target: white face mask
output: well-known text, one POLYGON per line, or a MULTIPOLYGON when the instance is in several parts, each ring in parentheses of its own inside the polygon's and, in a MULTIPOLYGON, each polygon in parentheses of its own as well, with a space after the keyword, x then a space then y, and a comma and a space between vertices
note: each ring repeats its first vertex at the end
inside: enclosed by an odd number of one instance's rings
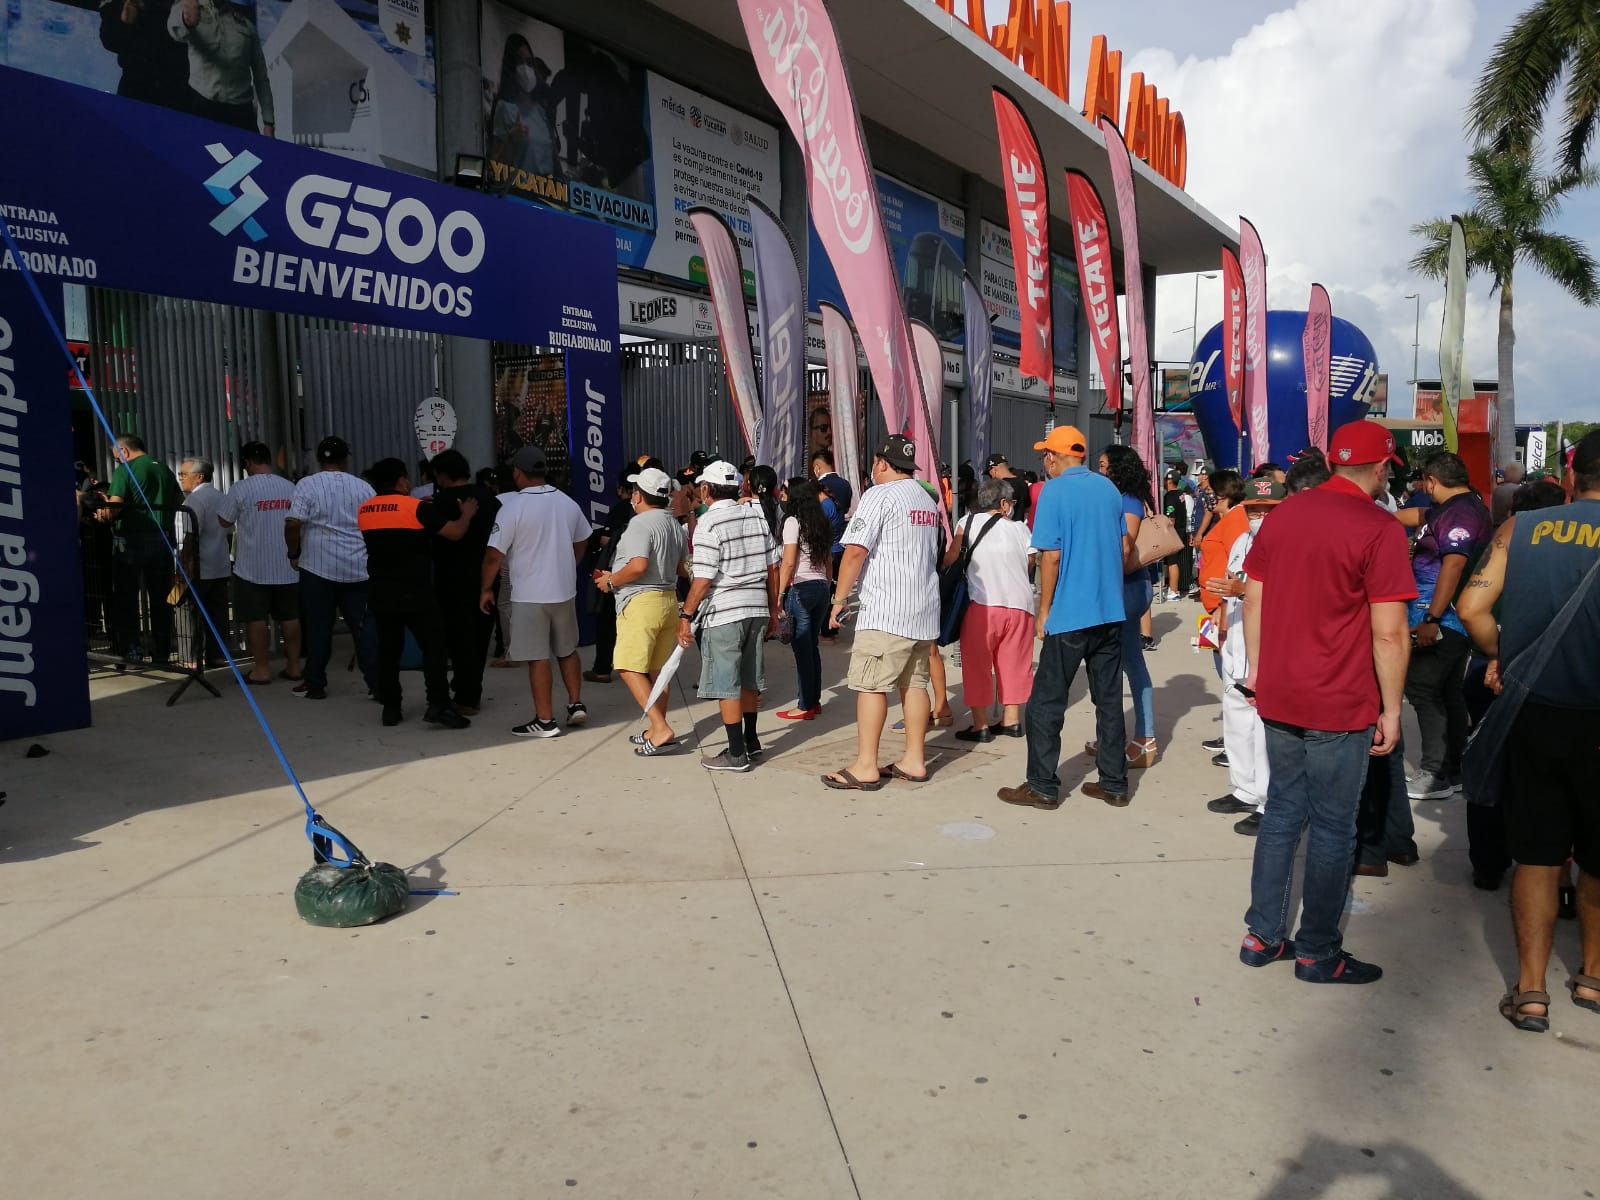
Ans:
POLYGON ((516 75, 519 85, 524 91, 532 92, 537 84, 537 76, 533 67, 527 64, 521 64, 516 67, 516 75))
POLYGON ((1249 519, 1249 528, 1252 534, 1258 533, 1264 521, 1265 513, 1258 515, 1251 515, 1249 519))

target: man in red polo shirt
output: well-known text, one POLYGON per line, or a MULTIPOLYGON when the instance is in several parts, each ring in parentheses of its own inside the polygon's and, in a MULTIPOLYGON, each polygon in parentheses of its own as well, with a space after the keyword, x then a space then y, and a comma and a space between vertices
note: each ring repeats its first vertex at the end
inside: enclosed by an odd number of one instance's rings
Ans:
POLYGON ((1244 620, 1249 669, 1244 691, 1253 697, 1265 725, 1270 781, 1255 851, 1241 962, 1254 967, 1293 957, 1297 979, 1315 983, 1372 983, 1383 971, 1344 952, 1339 927, 1356 850, 1358 808, 1369 756, 1391 754, 1399 742, 1401 705, 1409 656, 1408 602, 1417 596, 1404 531, 1374 500, 1387 486, 1389 463, 1399 463, 1393 435, 1374 422, 1356 421, 1336 430, 1327 459, 1334 475, 1327 483, 1287 499, 1263 527, 1247 558, 1244 620), (1286 938, 1296 850, 1308 828, 1302 916, 1294 942, 1286 938))

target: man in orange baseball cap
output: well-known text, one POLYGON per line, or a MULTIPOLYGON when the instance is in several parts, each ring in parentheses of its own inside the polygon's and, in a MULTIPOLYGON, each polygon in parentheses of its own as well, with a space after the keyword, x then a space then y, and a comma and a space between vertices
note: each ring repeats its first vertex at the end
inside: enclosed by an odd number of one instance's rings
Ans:
MULTIPOLYGON (((1081 460, 1087 459, 1087 440, 1082 432, 1074 426, 1067 425, 1054 427, 1043 441, 1034 443, 1034 450, 1057 456, 1074 456, 1081 460)), ((1050 476, 1058 475, 1060 470, 1050 470, 1050 476)))

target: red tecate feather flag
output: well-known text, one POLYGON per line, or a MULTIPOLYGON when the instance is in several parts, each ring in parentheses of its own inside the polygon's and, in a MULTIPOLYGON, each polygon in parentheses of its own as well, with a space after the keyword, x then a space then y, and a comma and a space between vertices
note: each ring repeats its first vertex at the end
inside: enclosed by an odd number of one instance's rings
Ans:
POLYGON ((1223 329, 1222 342, 1226 398, 1230 415, 1241 439, 1244 433, 1243 392, 1244 339, 1245 329, 1245 288, 1243 275, 1238 256, 1232 249, 1224 248, 1222 252, 1222 273, 1224 284, 1223 329))
POLYGON ((1049 220, 1047 179, 1037 139, 1028 120, 1015 101, 1000 88, 992 89, 1002 165, 1002 184, 1006 196, 1020 320, 1020 373, 1047 381, 1053 393, 1054 375, 1051 299, 1051 274, 1048 238, 1049 220))
POLYGON ((1120 414, 1122 404, 1121 346, 1110 238, 1104 205, 1094 184, 1081 172, 1068 169, 1066 176, 1074 250, 1091 341, 1105 389, 1107 410, 1120 414))

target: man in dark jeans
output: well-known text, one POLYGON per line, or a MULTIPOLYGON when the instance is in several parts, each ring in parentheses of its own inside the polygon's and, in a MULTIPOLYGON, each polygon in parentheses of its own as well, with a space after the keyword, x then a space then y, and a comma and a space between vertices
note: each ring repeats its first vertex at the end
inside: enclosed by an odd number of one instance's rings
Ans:
POLYGON ((316 453, 320 469, 297 482, 283 531, 290 564, 299 572, 299 604, 305 653, 304 678, 293 688, 293 695, 310 700, 325 700, 335 619, 342 616, 354 639, 357 660, 372 699, 378 699, 377 655, 374 629, 366 619, 368 598, 367 550, 358 525, 358 508, 375 494, 371 486, 347 470, 351 449, 341 437, 329 436, 319 442, 316 453))
POLYGON ((1387 487, 1389 462, 1399 462, 1391 432, 1360 420, 1341 427, 1332 438, 1328 460, 1334 476, 1326 483, 1288 498, 1262 527, 1245 562, 1244 630, 1250 667, 1243 693, 1253 698, 1265 724, 1270 780, 1252 867, 1251 900, 1239 959, 1252 968, 1294 959, 1296 978, 1309 983, 1372 983, 1383 971, 1344 952, 1340 927, 1356 846, 1358 808, 1370 756, 1393 755, 1399 740, 1401 698, 1409 649, 1405 606, 1415 595, 1403 529, 1373 502, 1387 487), (1301 924, 1294 940, 1287 938, 1297 850, 1308 829, 1301 924))
POLYGON ((500 502, 489 488, 473 482, 469 463, 459 451, 445 450, 432 460, 431 469, 435 482, 434 505, 447 521, 458 517, 469 500, 476 506, 465 532, 458 540, 436 536, 433 542, 434 568, 434 590, 444 627, 455 711, 467 716, 476 715, 481 704, 483 677, 495 616, 481 612, 479 604, 482 563, 500 502))
POLYGON ((1072 426, 1059 426, 1034 448, 1041 452, 1049 480, 1042 490, 1033 530, 1033 544, 1040 552, 1041 593, 1035 635, 1043 644, 1026 717, 1028 757, 1026 782, 997 792, 1003 802, 1054 811, 1062 804, 1058 773, 1062 728, 1071 682, 1084 664, 1096 710, 1098 782, 1085 782, 1081 793, 1121 808, 1130 802, 1122 694, 1121 637, 1124 610, 1122 587, 1127 539, 1119 492, 1109 480, 1086 469, 1086 438, 1072 426))
POLYGON ((115 619, 114 646, 132 663, 147 655, 156 664, 165 664, 171 657, 173 612, 167 598, 174 578, 173 555, 174 517, 183 500, 177 478, 165 464, 147 454, 145 443, 137 435, 125 434, 118 437, 116 451, 120 461, 107 488, 107 506, 99 511, 100 519, 113 525, 113 610, 115 619), (142 645, 139 598, 142 591, 149 611, 149 645, 142 645))
POLYGON ((1446 799, 1459 788, 1460 765, 1469 727, 1463 684, 1470 644, 1453 602, 1494 534, 1489 510, 1471 486, 1466 465, 1458 455, 1441 450, 1423 464, 1423 489, 1433 503, 1429 508, 1404 509, 1398 514, 1401 524, 1418 529, 1411 559, 1418 595, 1409 612, 1413 647, 1404 694, 1417 714, 1422 741, 1418 773, 1408 780, 1407 795, 1414 800, 1446 799))

